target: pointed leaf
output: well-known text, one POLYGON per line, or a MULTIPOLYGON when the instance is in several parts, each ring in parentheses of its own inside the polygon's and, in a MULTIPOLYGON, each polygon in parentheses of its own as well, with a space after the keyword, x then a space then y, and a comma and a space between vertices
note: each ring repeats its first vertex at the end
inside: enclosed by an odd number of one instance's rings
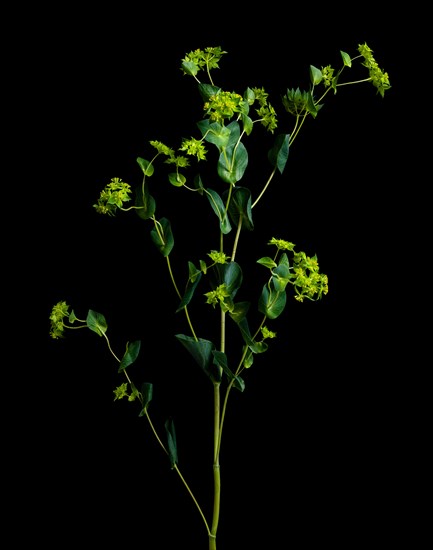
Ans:
POLYGON ((266 267, 271 269, 277 266, 276 262, 271 258, 269 257, 263 257, 256 261, 258 263, 266 267))
POLYGON ((165 218, 160 218, 158 225, 158 231, 156 227, 154 227, 151 232, 151 236, 152 240, 164 257, 169 255, 174 245, 174 241, 169 220, 165 218))
POLYGON ((143 382, 141 391, 142 397, 142 409, 139 414, 140 417, 144 415, 152 399, 153 395, 153 383, 143 382))
POLYGON ((244 145, 240 142, 235 146, 228 146, 220 155, 217 168, 218 174, 224 182, 234 185, 243 177, 248 164, 248 154, 244 145))
POLYGON ((246 317, 244 317, 238 324, 242 335, 245 342, 249 348, 253 353, 261 353, 265 352, 268 348, 267 344, 263 342, 255 342, 251 336, 248 324, 246 317))
POLYGON ((286 292, 279 292, 273 288, 272 284, 270 290, 267 285, 264 285, 259 301, 258 308, 260 312, 264 314, 267 318, 271 319, 275 319, 281 314, 285 307, 286 303, 286 292))
POLYGON ((246 301, 242 302, 239 302, 235 304, 233 310, 229 312, 230 317, 234 320, 235 323, 239 324, 241 320, 245 317, 249 310, 250 306, 250 302, 246 301))
POLYGON ((317 85, 321 82, 323 77, 322 72, 321 70, 312 65, 310 65, 310 78, 313 85, 317 85))
POLYGON ((230 382, 233 380, 233 386, 237 389, 243 392, 245 388, 245 384, 243 380, 239 376, 235 376, 233 372, 229 369, 227 361, 227 357, 225 353, 215 350, 213 351, 214 359, 214 364, 221 368, 227 376, 230 382))
POLYGON ((203 100, 203 102, 207 102, 211 96, 217 95, 217 94, 221 92, 221 88, 217 87, 213 85, 204 83, 199 83, 198 88, 199 92, 203 100))
MULTIPOLYGON (((207 126, 207 131, 205 134, 205 141, 213 144, 217 146, 220 151, 228 145, 230 136, 230 130, 226 127, 222 125, 217 122, 213 122, 207 126)), ((203 124, 201 128, 206 128, 203 124)))
POLYGON ((219 284, 225 284, 230 296, 233 299, 241 285, 242 284, 243 276, 241 268, 239 264, 235 262, 230 262, 226 264, 217 264, 216 268, 218 273, 219 284))
POLYGON ((86 321, 89 329, 95 332, 101 337, 107 330, 108 326, 104 316, 101 314, 89 309, 86 321))
POLYGON ((281 175, 285 168, 288 159, 289 151, 289 146, 290 134, 280 134, 276 136, 274 144, 272 148, 268 153, 268 159, 273 167, 277 167, 281 175))
POLYGON ((213 366, 213 359, 212 352, 215 348, 215 346, 211 341, 199 338, 197 340, 192 337, 181 334, 177 334, 176 337, 179 341, 190 353, 198 364, 212 381, 220 381, 218 371, 213 366))
POLYGON ((186 180, 186 178, 183 174, 175 172, 174 173, 170 173, 168 176, 169 181, 172 185, 177 187, 181 187, 185 184, 186 180))
MULTIPOLYGON (((233 223, 237 226, 241 217, 242 221, 242 226, 248 230, 252 231, 254 228, 252 217, 251 198, 251 192, 248 188, 242 187, 235 187, 233 190, 228 212, 233 223)), ((223 196, 225 201, 229 191, 225 191, 223 196)))
POLYGON ((140 157, 137 157, 137 162, 141 168, 144 174, 144 175, 149 177, 153 175, 154 171, 154 165, 148 161, 140 157))
POLYGON ((351 58, 346 52, 340 51, 341 56, 344 64, 344 66, 350 67, 352 66, 352 62, 351 58))
POLYGON ((202 276, 202 272, 197 271, 193 279, 189 278, 187 284, 185 292, 183 297, 177 309, 176 308, 176 313, 180 311, 188 305, 192 298, 195 290, 202 276))
POLYGON ((118 372, 120 372, 126 368, 130 365, 135 362, 139 353, 141 344, 141 340, 137 340, 127 344, 125 353, 119 365, 118 372))
POLYGON ((173 420, 170 418, 165 422, 165 426, 167 438, 168 451, 170 463, 172 470, 178 461, 177 445, 175 429, 173 420))
POLYGON ((220 228, 223 234, 229 233, 232 229, 230 223, 229 218, 225 210, 224 204, 221 198, 218 193, 213 190, 208 188, 206 191, 207 196, 212 208, 220 221, 220 228))
POLYGON ((154 215, 156 208, 156 204, 154 199, 149 193, 147 184, 136 187, 135 194, 135 206, 137 207, 136 212, 139 217, 145 220, 149 219, 154 215))
POLYGON ((290 279, 290 270, 288 265, 280 263, 276 268, 272 270, 273 281, 274 287, 277 292, 283 292, 290 279))

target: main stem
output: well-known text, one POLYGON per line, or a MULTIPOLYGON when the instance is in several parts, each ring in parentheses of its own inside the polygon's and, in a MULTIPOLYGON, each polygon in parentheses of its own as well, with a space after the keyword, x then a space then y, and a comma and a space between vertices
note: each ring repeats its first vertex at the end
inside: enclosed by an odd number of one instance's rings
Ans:
MULTIPOLYGON (((216 550, 216 536, 219 522, 220 510, 221 482, 220 465, 219 461, 220 447, 221 413, 220 382, 215 381, 214 385, 214 438, 213 446, 214 452, 213 461, 214 495, 212 524, 209 536, 209 550, 216 550)), ((225 345, 226 317, 225 313, 221 308, 220 327, 220 351, 225 353, 225 345)), ((222 368, 219 366, 220 372, 220 380, 222 375, 222 368)))
POLYGON ((213 513, 211 531, 209 535, 209 550, 216 550, 216 535, 218 527, 220 511, 221 480, 220 475, 219 453, 218 448, 219 442, 220 420, 220 383, 214 383, 214 455, 213 466, 214 488, 214 492, 213 513))

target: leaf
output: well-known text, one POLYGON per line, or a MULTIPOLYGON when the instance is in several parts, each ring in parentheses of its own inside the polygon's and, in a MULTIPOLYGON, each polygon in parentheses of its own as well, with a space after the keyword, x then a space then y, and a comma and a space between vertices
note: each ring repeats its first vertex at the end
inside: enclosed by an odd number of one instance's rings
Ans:
POLYGON ((221 179, 225 182, 234 185, 243 177, 248 164, 248 154, 244 145, 239 141, 236 146, 229 146, 221 153, 218 161, 217 172, 221 179))
POLYGON ((170 222, 167 218, 160 218, 158 225, 158 231, 155 226, 151 232, 151 236, 152 240, 164 257, 167 257, 170 253, 174 245, 174 239, 172 234, 170 222))
POLYGON ((191 61, 183 61, 181 65, 182 68, 185 73, 189 75, 194 76, 198 73, 199 69, 198 65, 195 63, 191 61))
POLYGON ((212 381, 221 381, 217 369, 212 368, 213 360, 212 352, 215 348, 215 346, 211 341, 199 338, 197 340, 192 337, 181 334, 177 334, 176 337, 179 341, 190 353, 198 364, 212 381))
POLYGON ((235 323, 239 324, 242 319, 246 316, 250 307, 250 302, 246 301, 242 301, 244 302, 239 302, 235 304, 234 303, 234 308, 229 313, 230 317, 232 318, 235 323))
POLYGON ((203 83, 199 83, 198 85, 198 89, 201 96, 203 100, 203 102, 207 102, 211 96, 217 95, 217 94, 221 92, 221 88, 215 86, 210 84, 203 83))
POLYGON ((154 215, 156 208, 156 203, 153 197, 149 193, 147 184, 136 187, 135 193, 135 206, 137 207, 136 212, 139 217, 145 220, 149 219, 154 215))
POLYGON ((106 332, 108 327, 105 317, 101 314, 92 310, 89 310, 86 320, 88 328, 97 333, 100 337, 106 332))
POLYGON ((165 428, 167 437, 167 441, 169 458, 172 470, 178 461, 177 445, 175 429, 173 420, 170 417, 165 423, 165 428))
MULTIPOLYGON (((185 292, 183 297, 177 309, 176 308, 176 313, 178 312, 188 305, 192 298, 195 290, 202 276, 202 272, 196 270, 195 275, 194 273, 193 279, 189 278, 187 284, 185 292)), ((188 263, 191 264, 191 262, 188 263)))
MULTIPOLYGON (((217 122, 213 122, 208 125, 205 132, 204 136, 204 140, 217 146, 220 151, 224 149, 228 145, 230 136, 230 131, 228 127, 223 126, 217 122)), ((205 128, 204 125, 199 128, 205 128)))
POLYGON ((227 376, 230 381, 234 380, 233 385, 234 387, 242 392, 243 392, 245 388, 245 384, 243 380, 239 376, 235 376, 233 372, 228 368, 227 358, 226 354, 220 351, 215 350, 213 351, 214 359, 214 364, 221 368, 227 376))
POLYGON ((274 144, 272 148, 268 153, 268 159, 273 167, 277 167, 281 175, 285 168, 288 159, 289 151, 289 146, 290 134, 280 134, 276 136, 274 144))
POLYGON ((321 70, 312 65, 310 65, 310 78, 313 85, 317 85, 321 82, 323 77, 322 72, 321 70))
POLYGON ((280 263, 276 268, 272 270, 273 281, 274 287, 277 292, 283 292, 290 279, 290 270, 288 265, 280 263))
POLYGON ((255 342, 251 336, 248 324, 246 317, 244 317, 238 324, 243 338, 245 342, 249 348, 253 353, 261 353, 265 352, 268 348, 267 344, 263 342, 255 342))
POLYGON ((219 284, 225 284, 228 292, 231 298, 233 299, 237 291, 240 287, 242 283, 243 277, 242 271, 240 265, 236 262, 231 262, 224 264, 217 264, 216 269, 218 274, 219 284))
POLYGON ((258 263, 266 267, 271 269, 277 266, 276 262, 270 257, 263 257, 256 261, 258 263))
POLYGON ((170 173, 168 176, 169 181, 172 185, 177 187, 181 187, 185 184, 186 180, 186 177, 182 174, 178 173, 174 172, 176 173, 170 173))
POLYGON ((275 319, 281 314, 285 307, 287 298, 285 292, 279 292, 272 288, 272 284, 270 290, 267 285, 264 285, 259 301, 258 308, 260 312, 264 314, 267 318, 271 319, 275 319))
POLYGON ((221 198, 218 193, 213 190, 209 188, 206 191, 207 196, 212 208, 217 216, 220 222, 220 228, 223 234, 229 233, 232 229, 230 223, 227 213, 226 213, 224 204, 221 198))
POLYGON ((153 175, 154 171, 154 165, 150 162, 140 157, 137 157, 137 162, 141 168, 144 174, 144 175, 149 177, 153 175))
POLYGON ((144 415, 152 399, 153 395, 153 384, 147 382, 143 382, 141 391, 142 397, 142 405, 143 405, 142 409, 139 414, 140 417, 144 415))
POLYGON ((128 343, 126 347, 126 351, 119 365, 118 372, 120 372, 126 368, 130 365, 135 362, 139 353, 141 345, 141 340, 137 340, 130 343, 128 343))
MULTIPOLYGON (((251 198, 251 193, 249 189, 244 187, 235 187, 233 191, 228 211, 231 219, 236 226, 239 224, 239 219, 242 218, 242 226, 248 230, 252 231, 254 228, 252 217, 251 198)), ((228 195, 228 191, 226 191, 223 196, 225 200, 228 195)))
POLYGON ((350 56, 345 52, 340 50, 340 52, 343 62, 344 66, 346 66, 350 68, 352 65, 352 61, 350 56))

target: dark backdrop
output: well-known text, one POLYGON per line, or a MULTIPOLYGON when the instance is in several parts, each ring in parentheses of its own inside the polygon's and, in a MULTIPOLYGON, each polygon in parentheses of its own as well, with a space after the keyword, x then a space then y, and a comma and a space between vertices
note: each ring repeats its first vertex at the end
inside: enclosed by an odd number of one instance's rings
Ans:
MULTIPOLYGON (((33 149, 38 151, 35 169, 43 194, 37 270, 43 283, 43 304, 37 320, 45 344, 42 368, 31 376, 42 391, 34 415, 22 421, 30 435, 27 498, 20 506, 39 518, 34 536, 48 547, 85 542, 97 547, 114 544, 160 549, 176 545, 193 550, 207 547, 205 525, 133 403, 113 401, 113 388, 121 381, 103 339, 86 331, 71 333, 64 342, 48 338, 51 305, 65 299, 82 318, 90 308, 105 314, 113 347, 121 355, 127 340, 142 339, 142 355, 134 369, 137 379, 154 382, 153 420, 162 434, 165 418, 173 416, 178 434, 179 465, 209 517, 212 476, 211 457, 212 386, 172 335, 188 331, 183 316, 174 312, 176 301, 163 261, 150 241, 149 226, 130 213, 112 219, 98 216, 92 206, 111 177, 120 177, 134 186, 142 180, 136 157, 150 158, 149 140, 156 139, 175 147, 182 137, 198 136, 195 125, 201 116, 201 103, 194 81, 179 71, 181 59, 193 49, 219 45, 227 52, 213 76, 226 89, 242 93, 247 86, 265 87, 280 114, 280 98, 288 88, 309 87, 309 66, 340 65, 340 49, 355 56, 357 45, 367 41, 381 67, 389 73, 393 88, 382 99, 369 84, 339 89, 337 96, 328 95, 317 120, 309 119, 290 152, 286 172, 273 183, 262 204, 254 210, 256 230, 245 237, 240 257, 267 255, 266 241, 273 236, 294 242, 309 255, 317 254, 322 270, 329 275, 329 295, 318 303, 289 303, 275 326, 278 337, 245 375, 245 393, 234 392, 228 410, 222 452, 222 505, 218 547, 225 550, 254 546, 305 548, 326 542, 339 549, 367 543, 379 525, 378 544, 400 528, 395 518, 402 487, 394 482, 404 406, 396 401, 400 375, 387 358, 392 341, 384 329, 389 315, 383 252, 400 231, 395 184, 399 85, 403 77, 397 58, 397 27, 366 15, 288 13, 268 10, 255 13, 237 6, 223 13, 165 9, 146 14, 126 10, 94 16, 73 14, 38 37, 29 53, 29 77, 34 84, 33 149)), ((176 235, 173 263, 185 248, 188 259, 197 260, 209 250, 201 224, 213 224, 212 214, 193 196, 162 181, 155 182, 159 211, 171 219, 176 235)), ((254 149, 244 185, 267 177, 259 158, 263 151, 254 149)), ((245 273, 245 289, 255 288, 254 264, 245 273)), ((179 274, 186 273, 186 262, 175 264, 179 274)))

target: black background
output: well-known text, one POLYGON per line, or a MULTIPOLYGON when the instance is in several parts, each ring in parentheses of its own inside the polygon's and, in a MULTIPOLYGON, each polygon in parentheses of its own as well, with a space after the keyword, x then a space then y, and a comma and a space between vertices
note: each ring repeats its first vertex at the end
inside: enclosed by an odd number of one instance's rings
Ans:
MULTIPOLYGON (((401 465, 401 433, 406 429, 401 374, 389 356, 397 335, 388 329, 399 310, 387 300, 384 254, 402 231, 401 200, 397 188, 402 67, 397 58, 398 27, 362 14, 346 16, 342 13, 264 13, 236 5, 227 13, 157 8, 149 14, 115 10, 94 15, 72 14, 39 36, 29 54, 29 78, 34 84, 30 139, 38 153, 34 170, 43 190, 41 224, 34 236, 39 260, 35 266, 43 291, 37 323, 41 328, 43 366, 30 376, 39 389, 31 400, 33 415, 22 415, 31 460, 25 476, 26 496, 19 506, 38 518, 32 535, 49 547, 86 543, 98 547, 114 544, 160 549, 175 545, 191 549, 208 547, 205 527, 191 500, 134 404, 113 401, 113 388, 122 381, 103 340, 88 331, 73 332, 63 341, 50 340, 48 316, 54 303, 65 299, 82 319, 90 308, 105 314, 112 346, 120 356, 127 341, 142 339, 142 352, 134 370, 138 383, 145 379, 155 384, 150 412, 160 434, 166 417, 174 417, 178 439, 180 468, 210 519, 212 486, 211 452, 212 386, 172 335, 188 332, 183 316, 174 313, 177 302, 163 260, 149 239, 150 226, 131 213, 109 218, 97 215, 92 206, 111 177, 119 177, 135 186, 142 180, 136 157, 151 158, 149 140, 156 139, 176 148, 182 137, 198 136, 195 124, 201 118, 201 103, 194 81, 179 71, 181 60, 191 49, 220 46, 227 51, 213 77, 222 88, 242 93, 247 86, 264 87, 284 120, 279 100, 288 88, 309 87, 308 65, 339 67, 341 49, 354 57, 358 43, 368 42, 380 66, 389 73, 392 87, 383 100, 370 84, 341 88, 336 96, 328 95, 318 118, 309 120, 292 147, 284 176, 278 177, 254 212, 255 231, 242 237, 238 261, 245 260, 245 291, 260 289, 254 260, 269 253, 266 242, 273 236, 292 241, 309 255, 317 254, 322 270, 329 275, 329 294, 321 302, 299 304, 292 300, 274 326, 279 337, 245 375, 246 392, 234 392, 229 403, 221 456, 222 492, 219 548, 305 548, 326 542, 340 549, 368 543, 374 534, 380 545, 391 533, 402 537, 401 510, 405 481, 396 482, 401 465)), ((206 203, 161 179, 154 184, 158 211, 171 220, 177 243, 171 257, 179 277, 186 273, 186 260, 198 261, 212 247, 203 235, 213 220, 206 203)), ((252 144, 247 184, 259 190, 269 171, 252 144)), ((202 327, 204 338, 212 339, 211 324, 202 327)))

